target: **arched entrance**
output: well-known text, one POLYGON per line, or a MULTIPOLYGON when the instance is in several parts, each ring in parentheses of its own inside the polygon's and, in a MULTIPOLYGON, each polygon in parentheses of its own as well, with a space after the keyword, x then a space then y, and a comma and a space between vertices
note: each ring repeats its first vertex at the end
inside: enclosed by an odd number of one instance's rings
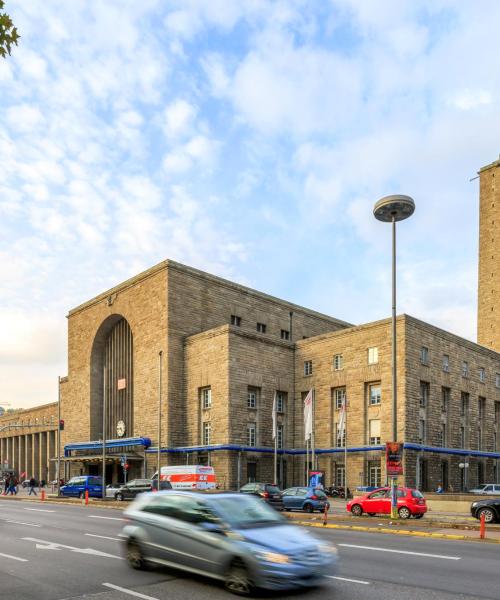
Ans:
POLYGON ((91 419, 90 427, 91 433, 91 439, 102 439, 103 399, 105 394, 106 410, 106 424, 105 439, 114 439, 133 436, 133 339, 132 332, 128 323, 121 315, 111 315, 102 323, 97 332, 94 340, 91 357, 90 413, 91 419), (103 378, 106 373, 106 382, 103 378))

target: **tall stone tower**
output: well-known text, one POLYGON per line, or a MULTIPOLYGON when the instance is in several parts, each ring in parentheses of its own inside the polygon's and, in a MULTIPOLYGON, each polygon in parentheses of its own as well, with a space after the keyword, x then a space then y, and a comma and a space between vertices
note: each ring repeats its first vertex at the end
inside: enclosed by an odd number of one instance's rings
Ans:
POLYGON ((480 186, 479 256, 478 301, 478 343, 500 353, 500 159, 479 170, 480 186))

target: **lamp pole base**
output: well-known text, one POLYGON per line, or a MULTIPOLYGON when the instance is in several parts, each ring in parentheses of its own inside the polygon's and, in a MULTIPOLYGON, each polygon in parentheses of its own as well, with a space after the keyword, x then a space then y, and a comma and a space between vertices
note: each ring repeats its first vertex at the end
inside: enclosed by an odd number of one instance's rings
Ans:
POLYGON ((399 518, 397 503, 397 491, 396 478, 392 477, 394 478, 391 478, 391 519, 395 519, 399 518))

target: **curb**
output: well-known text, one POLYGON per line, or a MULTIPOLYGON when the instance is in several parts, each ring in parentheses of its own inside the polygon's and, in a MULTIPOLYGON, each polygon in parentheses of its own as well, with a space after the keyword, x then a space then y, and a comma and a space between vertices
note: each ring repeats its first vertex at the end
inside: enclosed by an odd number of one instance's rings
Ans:
MULTIPOLYGON (((79 499, 67 498, 63 498, 59 499, 55 498, 47 498, 43 501, 39 499, 37 501, 32 498, 17 497, 1 497, 0 501, 4 500, 14 502, 37 502, 42 505, 45 504, 58 505, 85 506, 84 501, 79 499)), ((98 503, 90 499, 88 507, 92 508, 120 510, 123 511, 127 505, 124 502, 119 505, 109 502, 98 501, 98 503), (125 504, 123 507, 122 504, 125 504)))
POLYGON ((452 534, 447 534, 410 530, 396 530, 380 527, 369 527, 349 525, 325 524, 296 521, 296 523, 302 526, 319 528, 324 529, 350 530, 354 531, 371 532, 388 534, 443 539, 496 543, 500 543, 500 539, 496 538, 487 538, 483 540, 469 536, 452 534))

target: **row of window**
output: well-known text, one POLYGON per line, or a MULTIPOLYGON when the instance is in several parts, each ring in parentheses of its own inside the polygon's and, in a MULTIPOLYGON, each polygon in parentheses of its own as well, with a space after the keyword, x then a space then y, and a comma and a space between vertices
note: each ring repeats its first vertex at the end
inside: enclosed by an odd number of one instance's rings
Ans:
MULTIPOLYGON (((441 447, 448 447, 448 430, 447 423, 442 422, 435 441, 436 446, 441 447)), ((427 424, 425 419, 419 419, 418 434, 418 439, 419 443, 427 443, 427 424)), ((468 428, 462 425, 459 430, 460 435, 459 440, 459 444, 461 448, 466 448, 469 444, 469 442, 467 434, 468 428)), ((477 450, 484 450, 484 435, 482 426, 477 428, 477 450)), ((492 443, 493 451, 497 451, 500 438, 499 432, 495 430, 492 434, 492 443)))
MULTIPOLYGON (((260 398, 260 388, 252 387, 248 387, 247 394, 247 408, 257 410, 260 398)), ((200 397, 202 409, 207 410, 212 407, 212 402, 211 387, 200 388, 200 397)), ((275 391, 276 405, 275 409, 277 413, 284 413, 286 405, 287 392, 279 391, 275 391)))
MULTIPOLYGON (((242 321, 242 317, 235 315, 231 315, 231 325, 241 327, 242 321)), ((260 322, 256 322, 256 328, 257 332, 262 333, 267 333, 267 324, 260 322)), ((286 340, 290 340, 290 331, 284 329, 280 329, 280 335, 281 339, 286 340)))
MULTIPOLYGON (((210 445, 212 438, 212 424, 209 420, 202 423, 202 445, 210 445)), ((251 447, 257 446, 257 427, 255 423, 249 423, 247 426, 247 445, 251 447)), ((276 431, 276 443, 278 449, 282 449, 284 442, 284 424, 277 424, 276 431)))
MULTIPOLYGON (((428 348, 422 345, 420 353, 420 363, 427 366, 430 364, 430 352, 428 348)), ((442 370, 445 372, 450 372, 450 358, 448 354, 442 354, 442 370)), ((469 364, 468 361, 462 360, 461 373, 464 378, 468 378, 470 374, 469 364)), ((478 367, 478 380, 483 383, 486 381, 486 371, 484 367, 478 367)), ((495 386, 500 389, 500 373, 495 373, 495 386)))
MULTIPOLYGON (((379 360, 378 351, 378 347, 372 347, 367 349, 367 363, 370 365, 377 364, 379 360)), ((335 354, 333 358, 333 370, 343 370, 344 364, 343 354, 335 354)), ((429 365, 429 348, 422 346, 420 354, 420 359, 422 364, 429 365)), ((313 374, 313 360, 306 360, 304 363, 304 376, 309 376, 313 374)), ((443 355, 442 360, 442 369, 446 372, 450 372, 450 359, 449 355, 443 355)), ((462 375, 465 379, 469 377, 469 365, 468 361, 462 361, 462 375)), ((479 367, 478 372, 479 382, 486 383, 486 371, 484 367, 479 367)), ((500 373, 495 373, 495 386, 500 389, 500 373)))
MULTIPOLYGON (((427 407, 430 397, 430 383, 422 381, 420 383, 420 394, 419 403, 421 408, 427 407)), ((441 412, 446 414, 449 410, 451 394, 451 389, 447 387, 441 386, 441 412)), ((467 392, 461 392, 460 415, 465 418, 469 415, 470 401, 470 394, 467 392)), ((484 420, 486 413, 486 398, 482 396, 478 396, 478 420, 484 420)), ((494 410, 495 420, 496 424, 500 423, 500 402, 496 401, 494 410)))

